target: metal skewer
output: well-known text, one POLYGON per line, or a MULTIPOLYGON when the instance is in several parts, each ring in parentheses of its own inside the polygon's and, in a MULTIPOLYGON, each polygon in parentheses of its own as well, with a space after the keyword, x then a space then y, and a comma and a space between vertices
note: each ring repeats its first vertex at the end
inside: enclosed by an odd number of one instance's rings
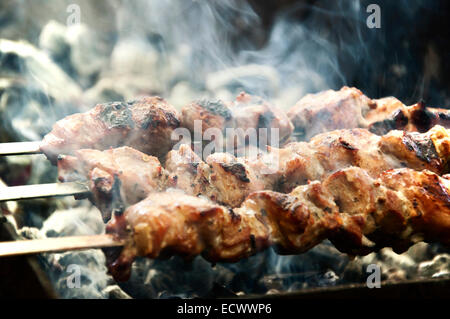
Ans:
POLYGON ((62 237, 31 240, 22 240, 16 241, 0 242, 0 257, 14 256, 21 255, 42 253, 66 251, 71 250, 78 250, 109 247, 118 247, 124 245, 124 241, 116 239, 113 235, 107 234, 100 234, 102 235, 78 236, 62 237))
POLYGON ((0 202, 9 201, 40 198, 54 197, 75 195, 82 196, 89 194, 89 189, 87 185, 83 183, 77 182, 68 182, 66 183, 60 183, 42 184, 32 185, 16 186, 0 188, 0 202))
POLYGON ((40 145, 41 143, 42 142, 39 141, 35 142, 22 142, 4 143, 0 143, 0 156, 17 155, 37 154, 42 153, 40 149, 40 145))

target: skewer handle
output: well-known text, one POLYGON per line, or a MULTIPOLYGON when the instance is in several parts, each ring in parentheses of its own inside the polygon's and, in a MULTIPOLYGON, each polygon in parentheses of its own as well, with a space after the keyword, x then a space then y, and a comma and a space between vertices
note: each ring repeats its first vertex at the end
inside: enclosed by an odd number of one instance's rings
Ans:
POLYGON ((38 142, 20 142, 4 143, 0 143, 0 156, 17 155, 37 154, 41 153, 40 146, 41 142, 37 141, 38 142))
POLYGON ((63 196, 78 195, 87 195, 89 192, 89 188, 85 184, 76 182, 68 182, 66 183, 62 183, 40 184, 32 185, 16 186, 0 188, 0 202, 9 201, 29 199, 42 198, 63 196))
POLYGON ((0 242, 0 257, 12 256, 63 251, 74 250, 90 249, 94 248, 113 247, 123 246, 123 241, 118 240, 109 234, 103 234, 101 235, 79 236, 75 236, 51 238, 31 240, 22 240, 16 241, 0 242))

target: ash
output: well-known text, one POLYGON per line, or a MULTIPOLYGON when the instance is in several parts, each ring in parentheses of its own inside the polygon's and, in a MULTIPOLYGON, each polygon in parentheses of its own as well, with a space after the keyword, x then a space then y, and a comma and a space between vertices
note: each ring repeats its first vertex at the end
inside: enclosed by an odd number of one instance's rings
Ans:
MULTIPOLYGON (((39 140, 48 132, 55 121, 71 113, 85 111, 97 103, 135 99, 141 95, 161 95, 178 108, 191 101, 204 98, 230 100, 241 90, 267 98, 285 110, 307 93, 349 85, 356 86, 372 97, 394 95, 409 104, 423 98, 438 106, 449 105, 448 64, 441 64, 442 43, 421 31, 430 29, 417 21, 426 21, 439 29, 447 29, 436 24, 447 20, 430 16, 434 12, 444 12, 425 2, 379 1, 387 16, 383 19, 388 25, 375 33, 365 27, 365 1, 326 2, 304 1, 283 1, 284 6, 271 5, 272 1, 251 2, 232 0, 223 3, 179 0, 163 1, 75 1, 80 6, 81 24, 67 24, 67 6, 74 1, 40 2, 30 1, 1 1, 0 9, 0 142, 39 140), (405 25, 410 34, 390 31, 403 29, 390 25, 391 20, 405 25), (388 12, 404 12, 391 17, 388 12)), ((188 262, 174 256, 167 260, 140 259, 135 262, 130 281, 117 284, 106 272, 104 253, 98 250, 39 255, 41 262, 61 298, 170 298, 227 297, 245 294, 271 294, 308 288, 365 282, 367 265, 380 264, 383 281, 450 276, 450 251, 438 245, 417 244, 400 256, 389 249, 354 259, 340 253, 327 241, 304 254, 295 256, 280 256, 269 250, 237 263, 212 265, 200 257, 188 262), (71 264, 80 268, 80 288, 70 288, 71 264)), ((87 202, 65 198, 9 203, 6 209, 14 213, 18 231, 26 239, 103 233, 105 229, 99 212, 87 202)), ((56 170, 42 156, 28 157, 0 157, 0 178, 8 185, 49 183, 56 181, 56 170)))

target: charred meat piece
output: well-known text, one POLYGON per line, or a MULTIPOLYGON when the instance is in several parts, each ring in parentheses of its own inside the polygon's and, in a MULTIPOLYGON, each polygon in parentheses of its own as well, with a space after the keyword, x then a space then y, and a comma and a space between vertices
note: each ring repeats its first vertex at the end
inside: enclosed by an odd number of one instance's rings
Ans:
POLYGON ((169 181, 168 185, 180 189, 191 195, 203 195, 218 203, 232 207, 236 207, 240 205, 247 195, 256 190, 271 189, 276 182, 277 175, 269 171, 268 167, 265 163, 261 162, 262 157, 255 155, 255 157, 239 158, 227 153, 215 153, 207 157, 206 162, 202 161, 192 150, 188 145, 181 145, 179 149, 170 151, 168 154, 165 166, 169 176, 169 181))
POLYGON ((231 207, 238 207, 251 192, 263 190, 274 190, 288 193, 297 186, 306 184, 313 180, 322 180, 337 171, 352 166, 361 167, 371 176, 375 178, 382 172, 390 169, 406 167, 417 170, 427 169, 440 175, 448 173, 448 161, 450 157, 450 137, 446 129, 437 126, 426 133, 395 131, 380 137, 364 129, 341 130, 315 136, 309 143, 303 142, 292 143, 281 149, 272 148, 253 157, 236 157, 228 153, 216 153, 208 156, 205 163, 196 155, 188 145, 181 145, 178 150, 173 150, 168 153, 164 171, 157 159, 152 157, 150 161, 143 161, 144 154, 130 148, 105 151, 83 150, 76 152, 77 158, 66 156, 59 161, 60 179, 69 180, 85 179, 99 182, 90 184, 93 194, 103 193, 104 181, 108 181, 106 189, 115 189, 110 186, 121 182, 120 194, 113 197, 118 204, 113 204, 110 197, 104 198, 96 195, 93 202, 108 216, 106 212, 123 203, 130 204, 136 203, 136 194, 140 194, 139 198, 145 197, 151 191, 169 188, 179 188, 191 195, 203 195, 216 202, 231 207), (106 169, 108 178, 100 178, 106 169))
MULTIPOLYGON (((256 137, 253 142, 263 148, 267 145, 283 145, 289 138, 293 130, 293 125, 284 112, 259 97, 250 95, 243 92, 232 102, 224 102, 219 100, 213 101, 204 100, 191 103, 182 109, 182 126, 190 130, 192 135, 194 135, 195 125, 195 121, 201 121, 201 125, 198 129, 202 136, 209 129, 213 129, 224 136, 225 140, 217 141, 219 149, 225 150, 226 147, 231 150, 245 146, 252 142, 245 137, 249 129, 256 133, 256 137), (236 139, 230 134, 226 134, 226 128, 233 128, 242 132, 236 132, 240 138, 236 139), (273 136, 272 131, 278 130, 273 136)), ((216 134, 215 132, 210 130, 211 134, 216 134)), ((208 134, 207 139, 212 138, 208 134)))
POLYGON ((398 131, 392 131, 383 136, 375 135, 364 129, 339 130, 321 134, 314 137, 309 143, 303 142, 290 143, 285 148, 279 149, 271 148, 270 153, 277 154, 280 165, 280 172, 283 176, 280 182, 279 189, 284 192, 290 192, 295 186, 305 184, 309 180, 320 180, 338 170, 351 166, 356 166, 365 169, 367 173, 374 177, 385 170, 406 167, 418 170, 428 169, 440 175, 448 173, 448 162, 450 158, 450 138, 449 131, 440 126, 436 126, 425 133, 398 131))
POLYGON ((169 181, 167 186, 182 189, 186 194, 193 195, 197 195, 198 181, 197 173, 199 165, 204 165, 204 163, 197 154, 193 151, 189 145, 181 144, 178 150, 173 150, 168 153, 166 158, 165 167, 169 175, 169 181))
POLYGON ((236 261, 268 246, 268 233, 265 226, 251 215, 238 215, 228 208, 218 205, 206 199, 195 197, 174 191, 168 192, 151 194, 148 198, 127 209, 124 214, 113 217, 107 226, 107 232, 116 234, 119 236, 129 238, 128 242, 117 259, 108 257, 109 270, 117 280, 127 280, 130 274, 132 261, 138 256, 146 256, 152 258, 162 257, 177 254, 189 258, 201 254, 210 261, 236 261))
POLYGON ((434 126, 439 125, 450 128, 450 110, 427 107, 421 102, 411 106, 407 106, 393 96, 380 99, 370 99, 359 90, 355 88, 344 87, 337 91, 329 90, 313 94, 308 94, 297 102, 287 113, 295 127, 295 137, 299 140, 309 140, 315 135, 329 131, 338 129, 367 128, 372 132, 379 135, 387 134, 390 130, 402 130, 410 132, 426 132, 434 126))
POLYGON ((168 177, 167 174, 156 157, 150 156, 129 147, 122 147, 105 151, 93 150, 88 149, 75 151, 75 156, 60 156, 58 162, 59 180, 64 182, 67 181, 87 181, 91 192, 91 199, 95 205, 99 208, 105 221, 109 220, 112 211, 120 212, 130 205, 134 204, 147 197, 149 193, 165 189, 168 177))
POLYGON ((250 128, 261 129, 267 129, 267 137, 263 137, 268 142, 264 143, 260 143, 261 146, 277 144, 278 145, 283 145, 288 140, 292 133, 294 128, 292 123, 285 113, 285 112, 259 97, 250 95, 242 92, 237 97, 231 107, 234 120, 234 127, 243 129, 244 131, 250 128), (271 129, 278 129, 278 138, 272 142, 271 129))
POLYGON ((70 155, 80 149, 96 149, 100 150, 127 145, 148 154, 163 158, 176 141, 171 140, 171 132, 179 126, 179 117, 176 110, 163 99, 159 97, 147 97, 131 102, 116 102, 100 104, 88 112, 71 115, 57 122, 54 126, 52 131, 44 137, 41 149, 54 164, 59 155, 70 155))
POLYGON ((394 129, 402 130, 410 132, 425 132, 436 125, 440 125, 446 128, 450 128, 450 111, 445 109, 426 107, 424 103, 420 102, 408 107, 395 98, 391 97, 381 99, 376 100, 377 108, 369 111, 366 116, 369 131, 381 135, 385 134, 394 129))
POLYGON ((343 87, 339 91, 329 90, 313 94, 309 94, 301 99, 288 111, 287 115, 294 125, 296 138, 302 140, 308 140, 317 134, 338 129, 349 129, 361 127, 366 127, 365 115, 372 109, 376 108, 376 103, 363 94, 361 91, 355 88, 343 87))
POLYGON ((216 202, 232 207, 236 207, 240 205, 248 194, 254 191, 267 188, 272 189, 266 182, 264 178, 259 178, 254 169, 250 167, 245 159, 241 158, 237 158, 228 153, 216 153, 209 156, 206 160, 206 164, 199 165, 196 186, 196 193, 206 196, 216 202))
POLYGON ((108 268, 116 280, 127 280, 130 275, 131 265, 136 257, 162 258, 175 254, 190 258, 200 254, 212 262, 225 261, 237 261, 272 245, 281 253, 287 254, 302 253, 328 238, 343 252, 363 255, 387 246, 393 247, 397 252, 402 252, 418 241, 440 242, 450 246, 450 182, 429 171, 418 172, 407 168, 385 171, 376 180, 360 168, 350 167, 330 175, 322 182, 316 181, 298 187, 290 194, 262 191, 252 193, 240 207, 232 210, 203 199, 175 192, 155 193, 143 201, 127 209, 124 214, 115 215, 107 226, 107 232, 125 239, 127 243, 124 248, 108 256, 108 268))
POLYGON ((387 246, 392 247, 399 253, 403 252, 418 241, 439 242, 450 245, 450 182, 427 170, 419 172, 407 168, 391 170, 381 173, 378 179, 374 179, 361 168, 350 167, 335 173, 321 182, 312 182, 308 185, 299 186, 289 195, 265 191, 254 193, 247 199, 255 201, 255 206, 264 209, 271 227, 273 242, 284 252, 294 253, 303 252, 326 238, 330 239, 340 251, 355 255, 363 255, 387 246), (291 218, 290 223, 284 218, 291 218))

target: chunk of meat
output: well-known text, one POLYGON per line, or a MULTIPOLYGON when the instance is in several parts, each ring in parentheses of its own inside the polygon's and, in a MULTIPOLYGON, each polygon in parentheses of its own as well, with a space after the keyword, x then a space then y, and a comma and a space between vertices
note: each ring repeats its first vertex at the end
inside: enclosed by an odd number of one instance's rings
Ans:
POLYGON ((450 128, 450 111, 445 109, 426 107, 424 103, 420 102, 408 107, 395 98, 391 97, 381 99, 376 100, 377 108, 369 111, 366 116, 368 127, 370 131, 379 135, 387 134, 391 130, 397 129, 412 132, 426 132, 434 126, 436 125, 440 125, 446 128, 450 128))
POLYGON ((201 254, 207 259, 213 261, 236 261, 268 246, 268 234, 265 226, 252 216, 237 215, 231 210, 205 199, 196 197, 173 191, 174 192, 154 193, 144 200, 126 210, 124 214, 116 214, 107 226, 107 232, 130 238, 119 256, 107 252, 110 271, 117 280, 127 280, 130 274, 132 261, 138 256, 146 256, 152 258, 163 257, 175 253, 188 258, 201 254))
POLYGON ((283 176, 280 182, 280 190, 288 192, 298 185, 306 184, 308 180, 321 180, 328 175, 340 169, 351 166, 356 166, 365 169, 371 176, 375 177, 385 170, 404 167, 420 170, 427 169, 441 175, 448 172, 448 162, 450 158, 450 136, 448 130, 440 126, 436 126, 425 133, 398 131, 392 131, 383 136, 375 135, 364 129, 339 130, 321 134, 314 137, 309 143, 303 142, 290 143, 283 149, 272 148, 270 153, 277 153, 280 165, 280 172, 283 176))
POLYGON ((402 130, 410 132, 426 132, 436 125, 440 125, 446 128, 450 128, 450 110, 426 107, 422 101, 411 106, 407 106, 393 96, 379 99, 370 99, 359 90, 355 88, 343 87, 339 91, 329 90, 313 94, 308 94, 297 102, 287 113, 289 118, 295 126, 295 137, 299 140, 309 140, 314 136, 329 131, 340 129, 365 128, 378 135, 383 135, 392 130, 402 130))
POLYGON ((93 150, 79 150, 75 151, 75 156, 60 156, 58 162, 59 180, 64 182, 69 181, 87 181, 91 192, 91 199, 101 212, 105 221, 109 220, 111 213, 116 210, 123 210, 130 205, 134 204, 147 197, 151 192, 165 190, 167 182, 167 174, 156 157, 150 156, 129 147, 122 147, 105 151, 93 150))
POLYGON ((195 130, 198 130, 197 135, 201 135, 207 141, 213 136, 220 134, 223 138, 220 141, 216 140, 219 149, 223 151, 233 150, 252 143, 263 148, 267 145, 281 146, 289 139, 293 130, 293 125, 285 113, 281 110, 259 97, 250 95, 243 92, 232 102, 225 102, 218 100, 204 100, 191 103, 182 109, 182 126, 188 128, 191 132, 192 136, 195 136, 195 130), (226 129, 235 129, 234 134, 226 129), (195 128, 195 121, 199 121, 197 126, 195 128), (255 137, 249 138, 253 132, 255 137))
POLYGON ((318 134, 333 130, 342 129, 363 128, 367 126, 365 115, 372 109, 376 108, 376 103, 363 94, 360 90, 344 86, 339 91, 329 90, 313 94, 308 94, 297 102, 287 113, 288 117, 292 122, 295 128, 295 134, 298 140, 308 140, 318 134))
POLYGON ((108 224, 106 231, 126 241, 124 248, 107 250, 108 269, 117 280, 126 280, 130 277, 131 265, 136 257, 162 258, 175 254, 190 258, 200 254, 212 262, 239 260, 274 245, 279 253, 290 254, 305 252, 325 239, 330 239, 340 251, 355 255, 364 255, 384 247, 393 247, 396 252, 403 252, 418 241, 439 242, 450 246, 450 181, 426 170, 420 172, 405 168, 385 171, 377 178, 373 178, 362 168, 350 167, 332 174, 322 182, 316 181, 297 187, 289 195, 272 191, 261 191, 250 194, 241 207, 231 210, 207 200, 175 192, 153 193, 145 200, 129 208, 123 213, 116 213, 108 224))
MULTIPOLYGON (((216 202, 231 207, 238 207, 250 193, 261 190, 273 190, 288 193, 297 186, 306 184, 310 181, 323 179, 337 171, 352 166, 361 167, 371 176, 375 178, 382 172, 390 169, 406 167, 418 170, 427 169, 441 175, 448 173, 448 162, 450 158, 450 137, 448 131, 442 127, 437 126, 425 133, 393 131, 383 136, 378 136, 363 129, 341 130, 315 136, 309 143, 303 142, 292 143, 281 149, 269 147, 268 152, 261 152, 252 157, 236 157, 228 153, 216 153, 208 156, 205 163, 196 155, 188 145, 181 145, 178 150, 172 150, 168 154, 164 170, 156 158, 150 157, 152 161, 142 162, 144 154, 130 148, 123 148, 104 151, 86 150, 76 151, 77 157, 63 157, 59 162, 60 174, 64 180, 83 179, 100 182, 90 184, 93 194, 104 193, 104 189, 114 189, 112 185, 120 183, 122 186, 114 199, 119 203, 133 204, 137 193, 140 199, 151 191, 172 188, 182 189, 188 194, 198 196, 203 195, 216 202), (136 193, 136 188, 144 191, 136 193)), ((115 209, 110 196, 104 199, 98 195, 94 201, 108 217, 107 209, 115 209)))
POLYGON ((112 147, 129 146, 148 154, 163 158, 175 143, 171 138, 171 134, 180 124, 178 112, 161 97, 147 97, 131 102, 116 102, 100 104, 88 112, 71 115, 57 122, 50 133, 45 136, 41 145, 42 152, 46 154, 49 160, 56 164, 57 155, 72 155, 78 149, 93 149, 104 150, 112 147))

